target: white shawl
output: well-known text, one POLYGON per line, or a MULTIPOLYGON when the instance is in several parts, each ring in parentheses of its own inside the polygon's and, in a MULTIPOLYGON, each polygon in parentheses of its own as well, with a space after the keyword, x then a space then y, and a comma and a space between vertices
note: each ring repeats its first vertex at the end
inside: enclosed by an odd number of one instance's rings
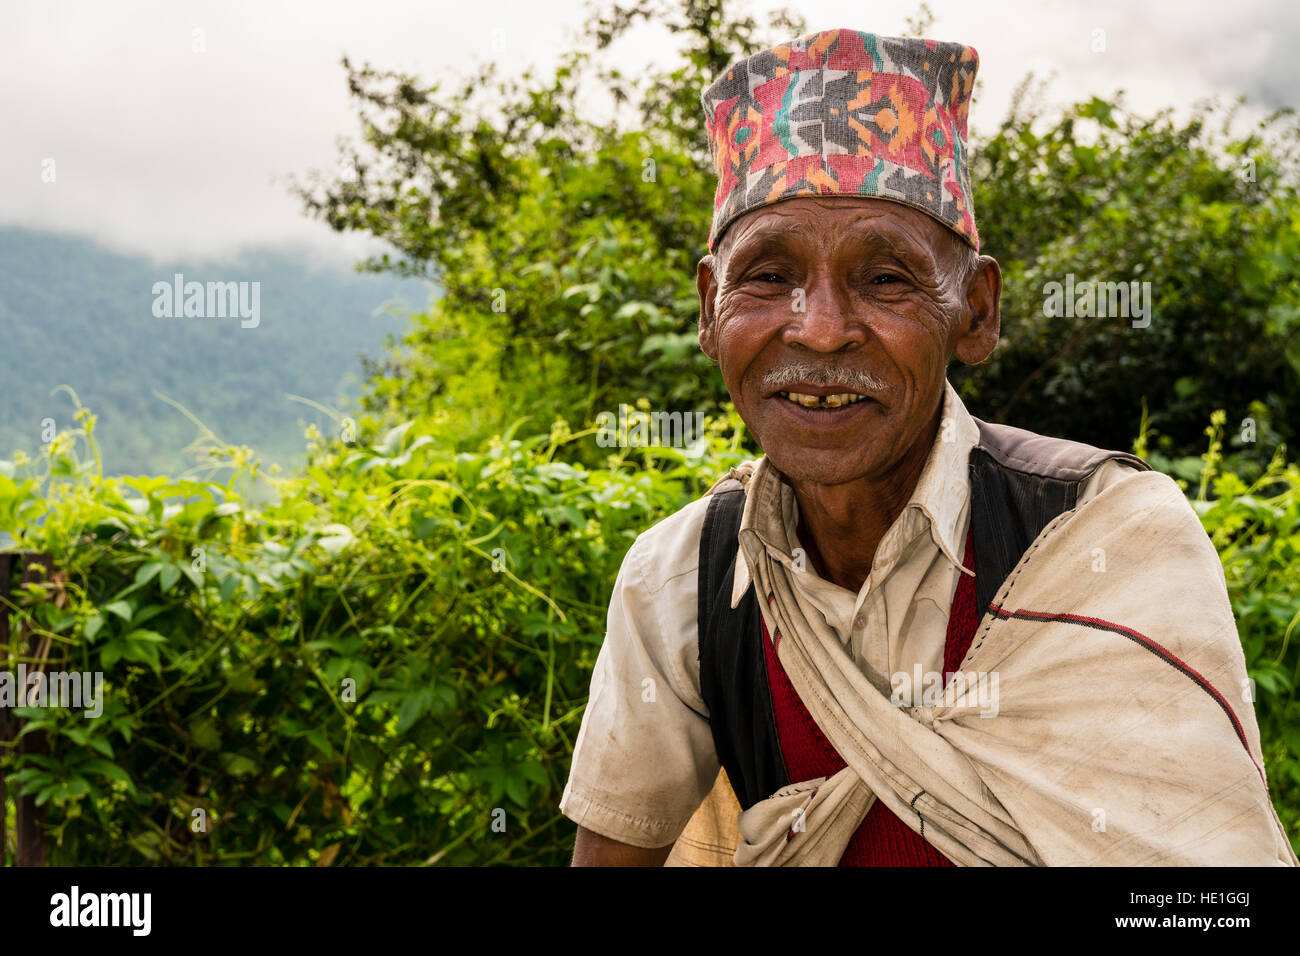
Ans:
POLYGON ((760 551, 750 564, 764 620, 794 688, 847 767, 832 777, 793 784, 740 814, 736 865, 835 865, 876 798, 957 865, 1294 865, 1298 862, 1269 799, 1243 655, 1216 552, 1175 482, 1151 471, 1127 478, 1046 526, 1005 582, 975 635, 960 671, 997 679, 997 716, 976 695, 976 680, 951 682, 945 700, 935 706, 897 707, 866 680, 827 626, 800 613, 783 566, 760 551))

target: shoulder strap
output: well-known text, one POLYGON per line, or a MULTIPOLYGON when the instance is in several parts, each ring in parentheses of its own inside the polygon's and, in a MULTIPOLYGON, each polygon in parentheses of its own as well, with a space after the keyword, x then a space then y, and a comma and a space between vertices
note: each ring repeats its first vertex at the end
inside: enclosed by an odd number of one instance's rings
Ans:
MULTIPOLYGON (((699 547, 698 587, 698 620, 702 623, 711 621, 719 587, 724 577, 731 576, 738 550, 738 536, 745 500, 744 486, 737 479, 728 479, 717 486, 711 495, 702 528, 699 547)), ((701 643, 705 637, 701 631, 701 643)), ((726 599, 729 606, 729 595, 726 599)))
POLYGON ((708 710, 715 748, 742 808, 746 809, 789 783, 780 749, 766 671, 759 610, 751 587, 734 610, 730 607, 738 549, 738 537, 746 496, 743 484, 733 479, 718 485, 711 496, 700 538, 698 581, 698 640, 701 694, 708 710))
POLYGON ((971 452, 968 466, 971 486, 971 519, 975 548, 977 613, 982 618, 1004 581, 1045 526, 1061 514, 1075 507, 1082 484, 1107 460, 1123 460, 1142 470, 1150 470, 1150 466, 1132 453, 1102 450, 1079 442, 1039 435, 1025 430, 974 419, 980 431, 980 442, 971 452))

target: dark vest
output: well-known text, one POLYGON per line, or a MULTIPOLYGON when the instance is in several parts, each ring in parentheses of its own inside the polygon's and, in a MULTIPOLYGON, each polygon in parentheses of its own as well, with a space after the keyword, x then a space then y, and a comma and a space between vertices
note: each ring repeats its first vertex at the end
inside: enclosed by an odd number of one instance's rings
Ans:
MULTIPOLYGON (((730 606, 745 491, 739 480, 723 482, 712 494, 701 534, 699 560, 699 654, 701 693, 707 708, 716 751, 744 810, 792 782, 782 751, 774 710, 762 621, 752 586, 734 610, 730 606)), ((1146 471, 1150 466, 1135 456, 976 420, 981 438, 970 454, 971 518, 969 542, 974 553, 974 619, 981 619, 1004 581, 1045 526, 1062 513, 1075 507, 1081 485, 1105 460, 1120 459, 1146 471)))

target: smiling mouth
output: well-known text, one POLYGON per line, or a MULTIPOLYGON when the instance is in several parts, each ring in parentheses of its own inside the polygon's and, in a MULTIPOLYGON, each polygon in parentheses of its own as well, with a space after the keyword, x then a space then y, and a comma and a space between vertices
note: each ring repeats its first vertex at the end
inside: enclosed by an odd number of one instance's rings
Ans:
POLYGON ((837 393, 823 396, 791 391, 782 391, 777 393, 781 398, 805 408, 816 409, 827 409, 838 408, 869 400, 868 396, 851 392, 837 393))

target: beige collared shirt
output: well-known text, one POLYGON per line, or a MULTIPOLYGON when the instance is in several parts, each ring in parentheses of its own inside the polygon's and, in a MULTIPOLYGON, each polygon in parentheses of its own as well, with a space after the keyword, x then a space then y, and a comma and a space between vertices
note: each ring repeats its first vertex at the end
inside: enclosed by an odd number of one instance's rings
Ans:
MULTIPOLYGON (((704 496, 640 534, 623 561, 610 600, 606 636, 595 665, 588 704, 575 745, 571 771, 559 808, 573 822, 622 843, 655 848, 673 843, 715 783, 719 767, 698 679, 697 578, 700 533, 709 499, 704 496)), ((891 674, 941 671, 950 605, 960 578, 969 518, 968 456, 978 439, 978 428, 950 384, 946 386, 940 430, 909 502, 881 540, 868 577, 857 594, 820 577, 799 546, 797 502, 792 488, 765 458, 755 460, 748 486, 732 600, 733 608, 751 585, 752 569, 763 549, 788 569, 793 591, 808 615, 820 614, 873 685, 888 697, 891 674)), ((1138 472, 1126 463, 1108 460, 1081 489, 1079 505, 1112 483, 1138 472)))

